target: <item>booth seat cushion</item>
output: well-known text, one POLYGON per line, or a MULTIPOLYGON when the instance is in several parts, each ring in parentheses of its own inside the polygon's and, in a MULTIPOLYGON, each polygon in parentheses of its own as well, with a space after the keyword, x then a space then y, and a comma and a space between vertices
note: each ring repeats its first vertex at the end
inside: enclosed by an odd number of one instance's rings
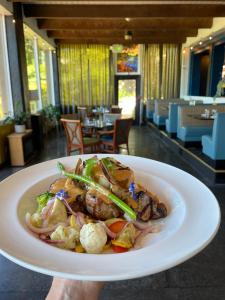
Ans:
POLYGON ((217 113, 216 118, 215 118, 213 127, 212 134, 211 136, 203 135, 202 138, 203 153, 205 154, 214 160, 225 160, 225 137, 224 133, 225 123, 225 113, 217 113))
POLYGON ((153 115, 154 111, 148 111, 147 118, 147 119, 151 119, 152 120, 153 119, 153 115))
POLYGON ((169 116, 156 115, 156 113, 153 117, 153 121, 156 125, 161 126, 165 125, 166 120, 168 117, 169 116))
POLYGON ((203 135, 210 135, 212 132, 212 127, 210 127, 188 126, 186 127, 179 127, 178 130, 177 134, 178 138, 185 142, 188 141, 201 141, 203 135))
POLYGON ((166 131, 170 133, 171 131, 169 120, 168 117, 165 122, 166 126, 166 131))
POLYGON ((215 157, 213 149, 213 143, 212 136, 207 135, 203 135, 205 136, 202 136, 202 145, 203 147, 202 152, 206 155, 207 155, 213 159, 215 159, 215 157))

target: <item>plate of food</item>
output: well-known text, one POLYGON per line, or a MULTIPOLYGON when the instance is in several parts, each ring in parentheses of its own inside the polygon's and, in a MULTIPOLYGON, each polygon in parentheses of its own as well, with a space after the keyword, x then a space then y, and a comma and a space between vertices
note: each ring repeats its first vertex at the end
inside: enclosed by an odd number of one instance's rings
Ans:
POLYGON ((66 157, 41 163, 24 169, 7 178, 0 183, 0 223, 1 231, 0 248, 1 254, 19 265, 35 271, 53 276, 81 280, 108 281, 136 278, 156 273, 170 268, 190 258, 202 250, 214 237, 218 229, 220 221, 220 210, 216 198, 204 184, 186 172, 161 162, 134 156, 97 154, 99 155, 81 155, 66 157))

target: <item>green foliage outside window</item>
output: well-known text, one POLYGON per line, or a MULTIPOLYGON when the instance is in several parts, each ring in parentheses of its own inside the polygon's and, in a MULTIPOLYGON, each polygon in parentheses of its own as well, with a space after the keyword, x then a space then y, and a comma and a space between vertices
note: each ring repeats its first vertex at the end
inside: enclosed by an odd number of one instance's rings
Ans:
POLYGON ((42 103, 43 107, 47 106, 49 103, 50 102, 48 98, 48 92, 47 77, 46 60, 46 54, 47 54, 45 49, 42 49, 40 43, 38 44, 39 52, 38 50, 39 60, 39 69, 40 75, 41 87, 42 103))
POLYGON ((34 43, 32 38, 26 37, 25 40, 26 57, 27 65, 28 84, 29 91, 37 90, 37 81, 35 68, 34 49, 34 43))

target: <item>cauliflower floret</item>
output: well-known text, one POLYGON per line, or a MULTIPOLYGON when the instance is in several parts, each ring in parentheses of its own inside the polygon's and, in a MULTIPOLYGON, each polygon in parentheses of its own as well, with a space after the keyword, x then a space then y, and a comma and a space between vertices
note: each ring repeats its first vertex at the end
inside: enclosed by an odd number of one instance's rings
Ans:
POLYGON ((36 227, 41 227, 43 222, 41 217, 40 213, 34 213, 31 217, 31 224, 36 227))
POLYGON ((101 253, 107 241, 107 236, 105 231, 101 224, 97 223, 84 224, 80 232, 80 241, 82 246, 83 246, 87 253, 101 253))
POLYGON ((64 241, 64 243, 58 243, 57 246, 61 248, 68 249, 74 249, 76 245, 77 242, 79 242, 79 230, 78 230, 75 228, 68 226, 70 227, 65 227, 61 225, 59 225, 54 232, 50 235, 51 240, 55 240, 64 241))

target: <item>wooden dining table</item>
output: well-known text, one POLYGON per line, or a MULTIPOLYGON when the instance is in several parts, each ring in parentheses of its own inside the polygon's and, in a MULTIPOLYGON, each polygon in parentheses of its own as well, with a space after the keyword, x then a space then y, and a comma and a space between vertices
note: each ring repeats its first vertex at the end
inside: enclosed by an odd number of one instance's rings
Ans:
POLYGON ((99 120, 93 119, 95 120, 89 120, 88 122, 86 121, 81 124, 82 128, 84 129, 83 134, 87 136, 97 137, 98 135, 98 131, 103 130, 112 130, 114 126, 114 124, 112 123, 99 120))
POLYGON ((95 130, 100 130, 106 128, 115 126, 114 125, 114 124, 110 122, 107 122, 99 120, 91 120, 87 122, 83 122, 82 125, 83 127, 97 129, 95 130))
POLYGON ((188 116, 198 120, 207 121, 214 121, 215 119, 216 118, 212 115, 208 117, 201 115, 202 114, 198 115, 192 114, 193 115, 188 115, 188 116))

